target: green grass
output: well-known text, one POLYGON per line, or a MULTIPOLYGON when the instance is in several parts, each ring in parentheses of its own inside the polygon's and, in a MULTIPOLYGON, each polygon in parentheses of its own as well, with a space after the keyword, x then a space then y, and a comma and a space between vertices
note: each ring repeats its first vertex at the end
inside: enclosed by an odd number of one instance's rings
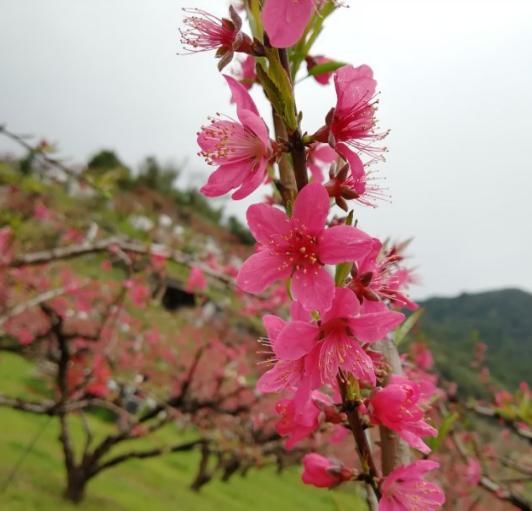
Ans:
MULTIPOLYGON (((214 511, 275 511, 294 510, 317 511, 361 511, 366 508, 354 492, 320 490, 303 485, 299 480, 299 471, 294 468, 278 476, 272 467, 250 471, 246 478, 236 476, 227 483, 216 480, 205 486, 199 495, 187 489, 194 476, 198 459, 197 453, 172 454, 149 460, 133 460, 102 473, 89 483, 86 500, 77 507, 61 499, 64 482, 64 472, 58 438, 58 425, 56 420, 0 408, 0 510, 9 511, 50 511, 78 509, 84 511, 214 511), (40 437, 28 454, 6 490, 1 490, 15 465, 38 433, 40 437)), ((33 394, 31 382, 35 377, 31 364, 17 357, 0 354, 0 393, 10 395, 33 394)), ((94 418, 90 421, 96 434, 103 434, 110 427, 94 418)), ((76 443, 83 441, 77 424, 73 435, 76 443)), ((175 430, 162 435, 176 435, 175 430)))

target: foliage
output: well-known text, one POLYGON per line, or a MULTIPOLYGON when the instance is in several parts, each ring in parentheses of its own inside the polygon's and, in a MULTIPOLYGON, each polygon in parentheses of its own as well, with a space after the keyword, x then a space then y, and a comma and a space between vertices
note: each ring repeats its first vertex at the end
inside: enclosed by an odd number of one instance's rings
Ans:
POLYGON ((530 362, 532 355, 532 295, 517 289, 503 290, 472 294, 463 294, 455 298, 432 298, 422 303, 425 313, 421 320, 421 329, 431 341, 440 370, 450 380, 455 381, 467 391, 477 393, 482 392, 482 387, 474 384, 474 378, 469 367, 474 344, 480 340, 487 345, 487 366, 495 379, 504 384, 514 388, 522 381, 530 380, 530 362))

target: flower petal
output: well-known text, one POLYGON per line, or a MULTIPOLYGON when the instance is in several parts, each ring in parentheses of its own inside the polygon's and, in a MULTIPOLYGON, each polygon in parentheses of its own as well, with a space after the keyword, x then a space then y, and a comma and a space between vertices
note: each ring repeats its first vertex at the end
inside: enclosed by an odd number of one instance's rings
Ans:
POLYGON ((260 186, 263 181, 265 177, 265 172, 267 165, 267 160, 260 160, 256 168, 251 170, 248 166, 248 171, 245 177, 242 182, 241 186, 231 196, 233 200, 239 200, 244 198, 248 196, 260 186))
POLYGON ((354 227, 345 225, 340 225, 325 229, 321 235, 318 248, 320 260, 324 263, 329 264, 336 264, 344 262, 355 262, 366 256, 371 249, 372 245, 371 237, 362 231, 354 227))
POLYGON ((290 228, 290 223, 286 214, 279 209, 266 204, 254 204, 249 207, 246 214, 248 226, 251 232, 257 241, 264 245, 276 244, 280 243, 283 238, 288 235, 290 228))
POLYGON ((301 37, 309 21, 313 11, 313 0, 301 0, 297 1, 277 0, 266 0, 262 13, 264 27, 269 37, 271 45, 277 48, 286 48, 295 44, 301 37))
POLYGON ((350 148, 347 144, 343 143, 339 143, 335 146, 337 151, 349 164, 349 165, 354 182, 358 182, 364 175, 364 165, 362 161, 356 152, 350 148))
POLYGON ((246 175, 249 170, 249 162, 238 162, 240 163, 227 164, 219 166, 209 177, 207 183, 199 190, 202 194, 208 197, 217 197, 223 195, 236 187, 240 186, 246 175))
POLYGON ((300 368, 303 362, 297 361, 280 360, 269 370, 262 375, 258 380, 255 387, 262 393, 278 392, 298 383, 300 379, 300 368))
POLYGON ((280 332, 284 327, 286 325, 286 321, 279 317, 271 314, 268 314, 263 317, 263 324, 265 328, 268 338, 272 341, 276 340, 280 332))
POLYGON ((232 95, 232 99, 235 103, 237 108, 237 115, 243 124, 245 124, 240 117, 242 111, 250 111, 259 116, 258 110, 253 100, 248 92, 244 86, 239 82, 232 77, 227 75, 223 75, 227 82, 230 88, 232 95))
POLYGON ((373 78, 373 71, 369 66, 365 65, 357 67, 346 65, 337 70, 335 74, 335 85, 337 96, 337 110, 342 111, 346 111, 350 110, 362 101, 367 102, 374 96, 377 83, 373 78))
POLYGON ((360 306, 359 302, 354 292, 346 288, 335 288, 335 295, 331 307, 324 315, 322 319, 324 323, 335 318, 344 318, 357 316, 359 312, 360 306))
POLYGON ((310 270, 302 269, 296 270, 292 279, 292 291, 295 299, 301 303, 306 310, 310 311, 314 310, 325 311, 330 308, 334 294, 334 281, 331 275, 322 267, 317 267, 310 270))
POLYGON ((390 332, 403 322, 404 318, 404 314, 397 312, 390 311, 384 312, 365 314, 349 320, 349 324, 356 338, 361 341, 366 342, 374 342, 382 339, 390 332))
POLYGON ((276 353, 279 358, 283 360, 296 360, 311 352, 317 341, 319 330, 317 326, 307 322, 299 321, 292 321, 287 324, 279 334, 276 344, 276 353))
POLYGON ((242 290, 252 293, 260 293, 270 284, 276 280, 284 278, 289 276, 290 271, 289 267, 284 266, 284 258, 274 254, 267 250, 261 250, 247 259, 242 266, 237 277, 237 284, 242 290))
POLYGON ((243 110, 240 115, 240 119, 244 127, 252 131, 262 143, 264 146, 264 150, 265 154, 271 150, 271 146, 268 129, 263 119, 251 111, 243 110))
POLYGON ((324 186, 318 183, 312 183, 306 185, 298 194, 294 204, 292 219, 292 223, 294 227, 303 229, 307 232, 311 234, 317 235, 323 231, 329 210, 330 202, 328 193, 324 186))

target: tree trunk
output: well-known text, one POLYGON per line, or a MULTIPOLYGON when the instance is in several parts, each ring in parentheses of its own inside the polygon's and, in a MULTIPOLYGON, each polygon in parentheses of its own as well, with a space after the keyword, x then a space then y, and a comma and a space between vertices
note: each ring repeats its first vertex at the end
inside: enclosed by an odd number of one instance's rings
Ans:
POLYGON ((77 467, 71 470, 67 475, 67 486, 64 492, 64 498, 78 505, 84 499, 85 495, 85 490, 89 479, 85 472, 77 467))
POLYGON ((201 456, 197 474, 194 480, 191 484, 190 488, 195 492, 199 492, 202 487, 206 484, 211 481, 213 474, 208 469, 209 461, 211 453, 207 445, 203 443, 201 451, 201 456))

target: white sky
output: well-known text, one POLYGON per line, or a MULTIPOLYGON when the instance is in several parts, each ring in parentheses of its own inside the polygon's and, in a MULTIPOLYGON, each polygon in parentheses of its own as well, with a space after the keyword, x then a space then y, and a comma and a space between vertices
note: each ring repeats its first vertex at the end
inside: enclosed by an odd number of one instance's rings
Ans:
MULTIPOLYGON (((350 0, 351 8, 339 11, 329 20, 315 51, 357 65, 364 63, 373 66, 381 94, 380 125, 390 129, 388 162, 379 168, 393 197, 393 203, 359 211, 361 227, 375 236, 415 237, 411 251, 424 283, 413 292, 418 297, 515 286, 532 291, 532 163, 532 2, 528 0, 350 0)), ((233 114, 224 85, 210 54, 179 57, 178 32, 182 7, 201 7, 223 15, 225 0, 0 0, 0 120, 17 132, 29 132, 59 142, 63 154, 80 162, 101 148, 114 148, 128 164, 134 165, 151 153, 165 160, 188 161, 186 180, 200 185, 207 169, 196 154, 195 133, 208 116, 218 111, 233 114)), ((333 89, 321 88, 309 80, 301 84, 297 102, 305 114, 304 128, 310 132, 317 128, 334 101, 333 89)), ((231 211, 242 214, 250 201, 228 204, 231 211)), ((0 141, 0 150, 14 149, 4 141, 0 141)))

